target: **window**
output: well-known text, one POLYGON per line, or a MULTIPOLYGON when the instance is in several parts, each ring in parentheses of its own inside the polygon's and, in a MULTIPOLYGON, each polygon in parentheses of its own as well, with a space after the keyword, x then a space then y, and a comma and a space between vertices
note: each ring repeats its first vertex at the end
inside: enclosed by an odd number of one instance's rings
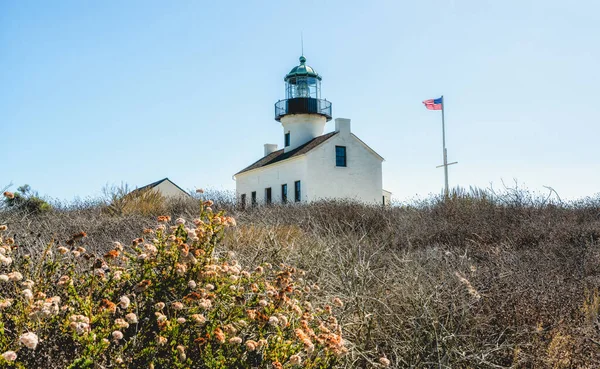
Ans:
POLYGON ((241 197, 241 204, 240 204, 242 209, 245 209, 246 205, 246 194, 242 194, 241 197))
POLYGON ((336 166, 339 167, 345 167, 347 166, 346 155, 346 147, 344 146, 337 146, 335 147, 336 153, 336 166))
POLYGON ((287 184, 283 184, 281 187, 281 191, 282 203, 287 203, 287 184))
POLYGON ((251 192, 251 202, 252 206, 256 206, 257 202, 256 195, 256 191, 252 191, 254 192, 251 192))
POLYGON ((266 204, 270 204, 272 203, 271 188, 266 188, 265 191, 265 200, 266 204))
POLYGON ((286 132, 288 133, 285 133, 284 140, 284 146, 286 147, 290 146, 290 132, 286 132))
POLYGON ((296 181, 295 184, 295 202, 300 202, 301 200, 301 183, 300 181, 296 181))

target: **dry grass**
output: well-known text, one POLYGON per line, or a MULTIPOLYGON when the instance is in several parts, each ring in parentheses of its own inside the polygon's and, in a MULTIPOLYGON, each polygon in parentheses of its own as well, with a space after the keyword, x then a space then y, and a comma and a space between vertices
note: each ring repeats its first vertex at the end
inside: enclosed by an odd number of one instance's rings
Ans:
MULTIPOLYGON (((345 301, 341 322, 352 350, 346 357, 345 368, 381 367, 377 359, 384 356, 390 359, 393 367, 478 368, 533 367, 566 368, 591 368, 600 366, 600 307, 597 290, 600 286, 600 198, 590 198, 570 204, 556 202, 521 191, 509 191, 502 194, 484 193, 458 194, 446 201, 436 198, 390 208, 370 207, 344 202, 324 202, 306 206, 273 206, 242 211, 234 207, 228 194, 203 194, 216 200, 215 208, 224 208, 237 218, 238 227, 226 235, 225 246, 237 252, 243 264, 254 265, 264 262, 284 262, 306 270, 322 288, 322 299, 339 296, 345 301)), ((139 229, 152 223, 154 219, 131 212, 127 215, 107 216, 97 204, 80 204, 35 217, 9 212, 0 213, 0 223, 8 223, 18 242, 33 252, 41 249, 51 233, 67 235, 83 230, 88 233, 88 248, 98 253, 106 251, 112 240, 131 240, 139 229)), ((167 204, 171 216, 194 216, 196 202, 167 204)))

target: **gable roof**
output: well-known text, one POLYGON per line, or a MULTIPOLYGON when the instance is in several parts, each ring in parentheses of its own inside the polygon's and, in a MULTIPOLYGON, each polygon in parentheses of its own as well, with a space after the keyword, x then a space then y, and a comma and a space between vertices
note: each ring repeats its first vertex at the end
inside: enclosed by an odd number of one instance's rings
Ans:
POLYGON ((165 177, 165 178, 141 187, 134 190, 130 192, 130 194, 134 194, 143 192, 143 191, 151 189, 156 187, 162 183, 166 181, 170 182, 172 184, 185 194, 189 196, 189 193, 181 188, 167 177, 165 177))
POLYGON ((352 132, 351 135, 369 151, 380 159, 380 160, 385 161, 385 159, 369 146, 363 141, 354 134, 352 132))
POLYGON ((286 153, 281 149, 273 152, 235 174, 234 176, 251 170, 267 166, 293 157, 304 155, 339 132, 335 131, 317 137, 293 150, 286 153))

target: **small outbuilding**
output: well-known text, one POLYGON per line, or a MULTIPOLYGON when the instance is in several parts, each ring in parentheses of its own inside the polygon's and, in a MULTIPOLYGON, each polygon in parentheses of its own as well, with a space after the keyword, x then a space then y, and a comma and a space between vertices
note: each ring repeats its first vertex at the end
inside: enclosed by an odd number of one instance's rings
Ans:
POLYGON ((130 195, 134 195, 140 193, 150 190, 155 191, 161 195, 166 198, 183 198, 190 197, 191 195, 173 182, 168 178, 164 178, 158 181, 157 181, 136 189, 130 192, 130 195))

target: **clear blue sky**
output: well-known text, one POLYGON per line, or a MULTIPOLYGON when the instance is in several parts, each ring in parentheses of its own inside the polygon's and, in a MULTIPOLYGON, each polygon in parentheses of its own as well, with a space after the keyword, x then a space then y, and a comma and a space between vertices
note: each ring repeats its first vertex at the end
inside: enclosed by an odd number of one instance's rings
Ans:
MULTIPOLYGON (((284 95, 283 77, 299 60, 301 31, 304 35, 304 52, 309 62, 323 77, 323 96, 333 102, 333 117, 352 118, 352 131, 384 157, 384 187, 401 200, 441 192, 444 171, 434 168, 442 162, 440 113, 425 109, 420 101, 445 95, 449 160, 460 162, 450 168, 450 186, 500 187, 502 179, 510 184, 515 179, 532 190, 544 191, 543 185, 554 187, 563 198, 575 198, 600 193, 600 1, 464 1, 460 0, 404 1, 22 1, 0 1, 0 123, 1 133, 0 186, 29 184, 43 195, 63 199, 100 195, 103 185, 125 182, 134 188, 167 176, 183 188, 235 189, 231 175, 262 156, 264 142, 283 144, 282 128, 273 119, 273 104, 284 95)), ((333 130, 333 120, 325 130, 333 130)))

